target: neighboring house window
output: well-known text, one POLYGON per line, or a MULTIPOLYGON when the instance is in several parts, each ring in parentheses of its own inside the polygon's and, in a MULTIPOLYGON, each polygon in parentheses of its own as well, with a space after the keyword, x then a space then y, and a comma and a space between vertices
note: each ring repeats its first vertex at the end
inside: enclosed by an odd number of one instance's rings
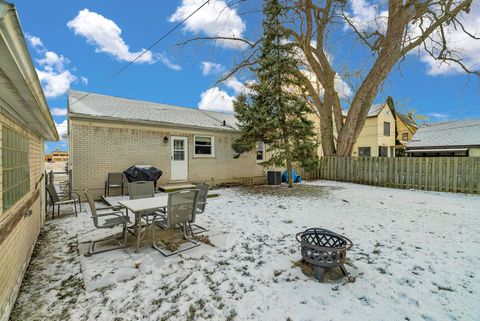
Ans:
POLYGON ((30 189, 29 155, 29 140, 19 133, 3 125, 2 132, 2 166, 3 209, 4 211, 11 207, 26 194, 27 194, 30 189))
POLYGON ((256 147, 256 157, 257 161, 265 161, 265 144, 262 142, 257 142, 256 147))
POLYGON ((390 136, 390 123, 388 122, 384 122, 384 136, 390 136))
POLYGON ((370 157, 371 155, 371 148, 369 147, 359 147, 359 156, 362 157, 370 157))
POLYGON ((380 146, 379 149, 379 157, 388 157, 388 147, 380 146))
POLYGON ((407 141, 408 139, 408 133, 403 133, 402 135, 402 139, 403 141, 407 141))
POLYGON ((214 141, 213 137, 209 136, 196 136, 194 137, 194 141, 195 147, 194 154, 198 156, 214 156, 214 141))

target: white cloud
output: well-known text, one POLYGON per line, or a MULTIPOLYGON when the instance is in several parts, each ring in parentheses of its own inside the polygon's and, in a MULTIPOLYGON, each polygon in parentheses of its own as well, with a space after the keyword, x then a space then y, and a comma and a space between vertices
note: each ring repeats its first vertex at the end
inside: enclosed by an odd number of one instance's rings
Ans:
MULTIPOLYGON (((114 21, 107 18, 97 13, 84 9, 79 11, 78 15, 72 20, 67 23, 68 27, 73 30, 76 35, 82 36, 91 44, 95 46, 95 51, 109 54, 120 61, 131 61, 138 57, 144 50, 144 48, 136 52, 132 51, 121 36, 122 30, 114 21)), ((137 63, 154 63, 158 61, 164 64, 168 67, 174 70, 181 70, 180 66, 172 63, 164 54, 155 54, 150 51, 146 51, 142 56, 135 61, 137 63)))
POLYGON ((449 116, 448 114, 440 113, 432 112, 434 113, 429 113, 426 115, 432 118, 433 118, 438 121, 444 121, 448 120, 449 116))
POLYGON ((37 59, 37 62, 47 70, 50 71, 56 70, 58 71, 62 71, 65 69, 65 65, 69 63, 69 60, 64 57, 61 55, 56 54, 55 52, 49 51, 44 51, 44 57, 40 59, 37 59))
POLYGON ((208 61, 203 61, 202 63, 201 61, 202 74, 205 76, 213 74, 218 74, 224 71, 224 66, 218 63, 216 63, 208 61))
POLYGON ((236 77, 233 76, 224 81, 224 83, 225 85, 230 88, 233 89, 236 95, 243 94, 247 94, 251 92, 245 84, 239 81, 236 77))
MULTIPOLYGON (((357 30, 364 32, 374 31, 377 30, 384 34, 387 28, 388 16, 388 10, 382 10, 382 9, 379 3, 372 3, 366 0, 352 0, 350 3, 351 12, 347 14, 347 16, 352 24, 354 25, 357 30)), ((349 29, 350 25, 346 24, 344 29, 349 29)))
MULTIPOLYGON (((388 10, 383 10, 381 1, 369 0, 352 0, 350 7, 351 11, 348 15, 358 30, 367 32, 379 29, 381 33, 385 32, 387 28, 388 10)), ((473 39, 463 32, 462 27, 451 24, 444 27, 448 47, 454 54, 454 58, 459 59, 468 67, 473 70, 480 70, 480 41, 473 39)), ((426 73, 433 76, 442 75, 449 75, 465 72, 458 64, 451 62, 444 62, 436 60, 425 51, 422 44, 417 52, 419 52, 420 60, 427 65, 426 73)), ((476 36, 480 36, 480 5, 477 3, 473 3, 469 14, 463 13, 459 18, 465 29, 476 36)), ((441 42, 437 34, 432 34, 433 41, 429 39, 426 42, 427 48, 437 47, 441 42)), ((420 33, 419 25, 411 25, 409 29, 409 35, 410 39, 415 39, 420 33)), ((424 18, 425 24, 429 23, 430 20, 424 18)), ((344 28, 349 29, 348 24, 344 28)), ((428 25, 423 26, 424 30, 428 25)), ((435 16, 431 18, 435 21, 435 16)))
POLYGON ((226 91, 221 90, 217 87, 212 87, 201 94, 201 99, 198 105, 199 109, 214 111, 225 112, 233 113, 233 103, 234 97, 230 96, 226 91))
POLYGON ((42 84, 44 92, 46 97, 56 97, 65 94, 70 87, 71 83, 76 80, 76 76, 72 75, 70 71, 66 70, 62 72, 58 72, 51 70, 46 70, 44 71, 37 69, 37 73, 40 81, 42 84))
MULTIPOLYGON (((334 82, 334 87, 338 94, 340 99, 346 99, 352 96, 353 93, 349 85, 342 79, 340 75, 336 74, 334 82)), ((302 73, 309 79, 313 86, 319 94, 319 95, 323 96, 324 90, 322 86, 317 80, 315 73, 312 72, 308 70, 302 70, 302 73)))
POLYGON ((66 140, 68 137, 68 125, 67 120, 62 121, 64 122, 59 123, 55 123, 57 130, 58 133, 61 140, 66 140))
POLYGON ((31 46, 38 49, 39 48, 43 48, 43 43, 39 37, 33 36, 27 33, 26 36, 27 41, 29 42, 31 46))
MULTIPOLYGON (((463 32, 462 28, 458 25, 456 29, 452 24, 449 25, 445 26, 445 35, 447 39, 447 46, 454 54, 454 58, 459 59, 469 68, 473 70, 480 70, 480 41, 473 39, 463 32)), ((422 49, 420 53, 420 60, 427 65, 427 74, 434 76, 441 75, 441 74, 448 75, 452 74, 463 73, 464 71, 459 65, 453 62, 443 62, 436 60, 425 51, 422 49)), ((472 4, 470 13, 461 15, 459 19, 462 23, 465 29, 478 37, 480 36, 480 4, 472 4)), ((427 43, 427 48, 431 48, 432 44, 431 39, 425 43, 427 43)), ((433 37, 437 42, 439 38, 434 35, 433 37)))
POLYGON ((86 77, 82 76, 80 78, 81 81, 84 85, 88 85, 88 79, 86 77))
MULTIPOLYGON (((240 17, 235 9, 228 6, 224 0, 217 0, 211 1, 192 16, 185 22, 184 30, 197 34, 203 34, 209 37, 221 36, 226 37, 236 37, 241 38, 246 28, 245 22, 240 17)), ((182 0, 181 4, 169 18, 169 22, 178 22, 183 20, 204 3, 204 0, 182 0)), ((227 40, 218 40, 217 43, 222 46, 228 48, 243 48, 245 44, 237 41, 227 40)))
POLYGON ((67 109, 65 108, 51 108, 51 114, 54 116, 66 116, 67 114, 67 109))
POLYGON ((158 53, 153 56, 155 57, 157 61, 159 61, 169 68, 174 70, 178 71, 182 70, 182 67, 179 65, 174 63, 164 54, 163 54, 158 53))
POLYGON ((44 93, 46 97, 56 97, 65 94, 70 87, 71 83, 77 80, 77 77, 70 72, 67 68, 69 61, 67 58, 52 51, 47 50, 40 38, 27 34, 27 39, 32 46, 36 49, 37 54, 42 56, 36 60, 40 68, 36 69, 38 77, 42 85, 44 93))

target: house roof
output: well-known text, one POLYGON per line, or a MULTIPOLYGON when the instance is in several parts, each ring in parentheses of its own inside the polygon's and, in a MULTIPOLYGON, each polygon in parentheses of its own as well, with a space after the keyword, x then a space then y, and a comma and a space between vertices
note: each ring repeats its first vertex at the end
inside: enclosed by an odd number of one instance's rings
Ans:
MULTIPOLYGON (((368 112, 367 117, 374 117, 378 116, 385 106, 389 104, 386 103, 383 103, 379 104, 373 104, 370 108, 368 112)), ((347 116, 348 112, 348 110, 342 110, 342 112, 343 116, 347 116)))
POLYGON ((418 128, 418 125, 409 117, 408 116, 397 112, 396 115, 400 118, 402 122, 409 126, 411 126, 417 128, 418 128))
POLYGON ((236 131, 238 130, 236 118, 233 114, 209 111, 197 109, 131 99, 122 98, 92 93, 70 90, 68 94, 68 102, 69 116, 103 119, 142 123, 160 124, 168 126, 202 128, 211 130, 236 131))
POLYGON ((407 145, 407 149, 439 147, 468 146, 480 146, 480 119, 470 119, 466 120, 445 122, 427 125, 420 127, 413 136, 411 141, 407 145))
POLYGON ((22 123, 42 137, 48 140, 58 140, 59 137, 35 69, 32 62, 18 17, 15 6, 0 0, 0 95, 2 103, 2 108, 9 112, 16 120, 22 123))

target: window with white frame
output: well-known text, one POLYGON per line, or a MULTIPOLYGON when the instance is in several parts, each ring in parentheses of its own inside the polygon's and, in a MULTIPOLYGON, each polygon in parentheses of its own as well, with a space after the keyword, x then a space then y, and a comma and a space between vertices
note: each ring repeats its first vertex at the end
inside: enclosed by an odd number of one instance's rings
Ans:
POLYGON ((194 152, 195 156, 214 156, 214 137, 210 136, 195 136, 194 139, 194 152))
POLYGON ((260 162, 263 161, 265 161, 265 146, 264 142, 257 142, 256 147, 256 160, 260 162))

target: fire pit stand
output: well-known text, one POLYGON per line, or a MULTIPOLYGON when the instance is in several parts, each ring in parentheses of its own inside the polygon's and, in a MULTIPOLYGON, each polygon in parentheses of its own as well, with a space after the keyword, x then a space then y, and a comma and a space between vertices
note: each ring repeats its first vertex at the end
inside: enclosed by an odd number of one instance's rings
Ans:
POLYGON ((297 234, 296 235, 296 239, 301 245, 301 252, 303 260, 313 265, 315 278, 320 281, 323 281, 325 269, 330 268, 339 267, 344 275, 347 276, 347 272, 344 266, 346 259, 346 253, 354 244, 346 237, 326 229, 320 228, 311 228, 297 234))

